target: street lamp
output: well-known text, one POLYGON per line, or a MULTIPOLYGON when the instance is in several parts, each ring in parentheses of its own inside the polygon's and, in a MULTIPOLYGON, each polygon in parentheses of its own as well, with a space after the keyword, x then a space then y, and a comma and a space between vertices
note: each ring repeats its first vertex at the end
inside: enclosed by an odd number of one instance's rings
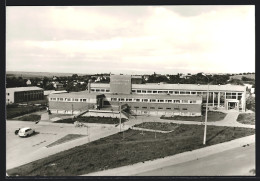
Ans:
POLYGON ((207 94, 206 108, 205 121, 204 134, 203 143, 205 146, 206 142, 206 138, 207 124, 207 119, 208 105, 209 91, 209 79, 205 73, 202 73, 202 75, 203 75, 208 79, 207 94))

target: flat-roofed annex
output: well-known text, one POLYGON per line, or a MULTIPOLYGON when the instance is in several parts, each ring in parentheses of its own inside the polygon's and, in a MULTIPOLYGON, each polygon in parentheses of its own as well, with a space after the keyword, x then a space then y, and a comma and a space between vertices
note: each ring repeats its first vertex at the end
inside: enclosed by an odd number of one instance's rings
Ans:
POLYGON ((88 91, 83 91, 79 92, 75 92, 65 93, 55 94, 51 94, 50 93, 49 98, 95 98, 100 96, 104 96, 104 94, 98 93, 88 93, 88 91))

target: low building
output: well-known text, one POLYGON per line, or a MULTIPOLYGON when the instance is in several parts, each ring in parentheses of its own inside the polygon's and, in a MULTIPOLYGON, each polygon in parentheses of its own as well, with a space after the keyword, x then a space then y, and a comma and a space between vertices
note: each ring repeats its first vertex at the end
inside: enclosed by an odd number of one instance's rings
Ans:
POLYGON ((77 114, 83 111, 90 109, 98 109, 102 107, 102 101, 101 101, 104 96, 103 94, 95 93, 88 93, 87 91, 83 91, 81 92, 62 93, 58 94, 49 94, 49 109, 51 113, 64 114, 77 114))
POLYGON ((44 92, 42 88, 36 87, 17 87, 13 88, 6 88, 6 104, 10 104, 17 103, 25 102, 37 100, 43 100, 44 98, 44 92))

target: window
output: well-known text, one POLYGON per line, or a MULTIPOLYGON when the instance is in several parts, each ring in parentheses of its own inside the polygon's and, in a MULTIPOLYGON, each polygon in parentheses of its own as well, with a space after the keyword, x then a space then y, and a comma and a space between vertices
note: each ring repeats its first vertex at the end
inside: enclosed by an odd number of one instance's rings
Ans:
POLYGON ((135 91, 137 90, 132 90, 133 93, 137 92, 135 91))
POLYGON ((203 93, 201 92, 197 92, 198 95, 201 95, 203 93))
POLYGON ((83 99, 83 102, 86 102, 86 99, 83 99))
POLYGON ((96 89, 92 89, 90 90, 94 92, 95 90, 96 89))
POLYGON ((172 100, 167 100, 168 103, 172 103, 172 100))
POLYGON ((163 91, 158 91, 158 93, 163 93, 163 91))
POLYGON ((168 91, 163 91, 163 93, 168 93, 168 91))
POLYGON ((100 89, 96 89, 96 92, 100 92, 100 89))
POLYGON ((187 110, 187 108, 182 108, 182 110, 187 110))
POLYGON ((179 94, 179 91, 175 91, 175 94, 179 94))
POLYGON ((167 110, 171 110, 171 108, 166 108, 167 110))
POLYGON ((141 90, 137 90, 137 93, 141 93, 141 90))
POLYGON ((67 101, 71 101, 71 99, 69 98, 67 98, 67 101))
POLYGON ((174 100, 174 103, 180 103, 180 100, 174 100))
POLYGON ((147 93, 152 93, 152 91, 147 91, 147 93))
POLYGON ((80 102, 83 102, 82 98, 81 100, 80 98, 80 102))
POLYGON ((169 91, 170 94, 173 94, 173 91, 169 91))
POLYGON ((155 107, 150 107, 150 109, 155 109, 155 107))
POLYGON ((164 109, 162 107, 158 107, 158 109, 164 109))
POLYGON ((143 109, 147 109, 147 107, 142 107, 143 109))
POLYGON ((174 108, 174 110, 179 110, 179 108, 174 108))
POLYGON ((150 102, 156 102, 156 99, 150 99, 150 102))
POLYGON ((129 101, 132 101, 132 99, 129 99, 129 101))
POLYGON ((56 101, 56 98, 53 98, 54 101, 56 101))
POLYGON ((164 100, 156 100, 159 102, 164 102, 164 100))
POLYGON ((63 101, 63 98, 60 98, 60 101, 63 101))
POLYGON ((8 96, 11 94, 7 93, 8 96))
POLYGON ((137 109, 140 107, 136 106, 133 108, 137 109))
POLYGON ((140 99, 136 99, 136 102, 140 102, 140 99))
POLYGON ((146 93, 146 90, 142 90, 142 93, 146 93))
POLYGON ((107 90, 106 88, 106 92, 109 92, 108 88, 107 90))
POLYGON ((119 101, 125 101, 125 99, 123 98, 119 98, 119 101))
POLYGON ((186 92, 181 91, 180 94, 186 94, 186 92))
POLYGON ((190 92, 185 92, 186 94, 190 94, 190 92))
POLYGON ((148 99, 143 99, 143 102, 148 102, 148 99))
POLYGON ((182 103, 188 103, 188 100, 182 100, 182 103))
POLYGON ((191 92, 191 94, 196 94, 196 92, 191 92))
POLYGON ((117 101, 117 98, 111 98, 111 101, 117 101))
POLYGON ((73 100, 77 102, 78 102, 78 99, 73 100))
POLYGON ((158 93, 158 91, 153 91, 153 93, 158 93))
POLYGON ((192 101, 189 102, 191 103, 196 103, 196 101, 194 100, 192 101))
POLYGON ((105 92, 105 90, 103 89, 101 89, 101 92, 105 92))

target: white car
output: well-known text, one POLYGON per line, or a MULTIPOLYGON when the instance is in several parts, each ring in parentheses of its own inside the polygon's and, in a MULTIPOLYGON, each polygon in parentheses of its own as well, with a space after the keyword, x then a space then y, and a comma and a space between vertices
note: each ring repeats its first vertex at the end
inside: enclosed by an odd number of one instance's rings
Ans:
POLYGON ((31 127, 24 127, 26 128, 21 128, 18 133, 19 136, 22 137, 26 137, 31 135, 35 133, 35 130, 30 128, 31 127))

